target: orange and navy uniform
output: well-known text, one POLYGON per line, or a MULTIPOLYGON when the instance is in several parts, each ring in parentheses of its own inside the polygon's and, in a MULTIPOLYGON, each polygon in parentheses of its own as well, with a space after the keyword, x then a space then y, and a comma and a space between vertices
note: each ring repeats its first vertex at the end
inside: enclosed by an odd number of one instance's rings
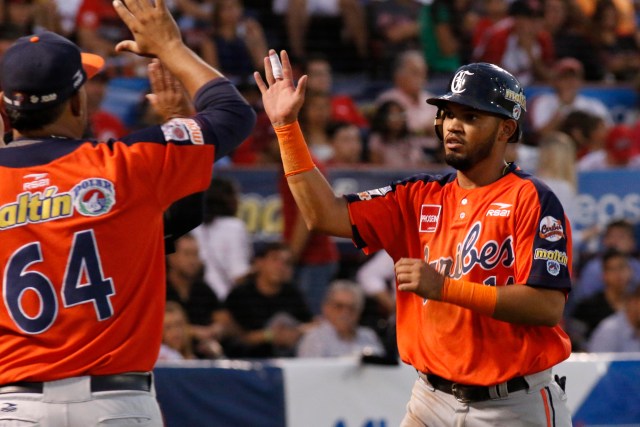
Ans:
POLYGON ((82 375, 102 375, 152 370, 159 351, 165 300, 165 275, 163 229, 163 213, 174 201, 209 187, 214 160, 242 142, 250 132, 255 120, 253 110, 226 79, 216 79, 201 88, 194 100, 198 112, 193 118, 175 119, 108 142, 51 138, 35 143, 0 148, 0 265, 2 269, 2 299, 0 309, 0 384, 22 381, 48 381, 82 375))
MULTIPOLYGON (((511 164, 506 174, 493 184, 467 191, 458 185, 455 173, 441 176, 419 175, 379 189, 347 195, 355 245, 370 253, 384 247, 396 262, 400 257, 419 258, 433 266, 444 275, 489 286, 529 286, 547 289, 556 289, 567 294, 571 287, 571 271, 570 226, 559 201, 547 186, 511 164)), ((571 349, 568 337, 560 327, 532 326, 504 322, 452 304, 424 299, 410 292, 397 292, 397 337, 401 359, 422 372, 435 374, 458 383, 477 385, 493 385, 518 376, 532 374, 550 368, 569 356, 571 349)))

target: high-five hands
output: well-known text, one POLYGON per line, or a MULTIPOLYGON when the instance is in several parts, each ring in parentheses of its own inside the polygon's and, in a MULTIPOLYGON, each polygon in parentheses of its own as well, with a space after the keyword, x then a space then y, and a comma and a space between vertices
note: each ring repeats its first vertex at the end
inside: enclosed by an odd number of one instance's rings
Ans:
POLYGON ((399 291, 408 292, 412 292, 424 298, 435 300, 441 300, 444 281, 444 276, 439 273, 432 267, 420 259, 408 258, 401 258, 396 262, 394 267, 397 279, 399 291))
POLYGON ((293 80, 293 76, 292 67, 286 51, 282 50, 280 55, 281 63, 281 72, 279 68, 280 64, 276 51, 271 49, 268 56, 264 58, 264 63, 266 83, 262 78, 259 72, 254 72, 254 77, 257 85, 262 95, 263 105, 268 116, 273 126, 278 127, 291 123, 297 120, 299 111, 303 104, 307 80, 306 74, 300 78, 296 87, 293 80))
POLYGON ((118 43, 114 49, 118 52, 128 51, 143 56, 159 57, 161 52, 170 52, 174 43, 182 43, 181 32, 163 0, 157 0, 153 2, 149 0, 113 0, 113 5, 117 13, 133 34, 135 40, 125 40, 118 43))
POLYGON ((162 64, 159 60, 153 59, 148 66, 148 72, 152 93, 146 95, 147 100, 149 101, 153 109, 160 117, 163 121, 167 121, 173 118, 180 117, 187 117, 195 114, 195 110, 184 89, 180 83, 162 64))

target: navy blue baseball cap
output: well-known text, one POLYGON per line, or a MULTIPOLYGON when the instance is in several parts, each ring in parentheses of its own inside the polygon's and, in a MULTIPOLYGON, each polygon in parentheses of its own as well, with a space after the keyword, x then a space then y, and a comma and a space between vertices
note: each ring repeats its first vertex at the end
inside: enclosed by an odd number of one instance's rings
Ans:
POLYGON ((99 72, 104 65, 104 59, 98 55, 82 53, 79 47, 67 39, 55 33, 47 31, 36 35, 21 37, 4 53, 0 67, 0 84, 4 94, 3 99, 5 108, 13 110, 30 111, 46 108, 61 104, 80 88, 87 80, 99 72))

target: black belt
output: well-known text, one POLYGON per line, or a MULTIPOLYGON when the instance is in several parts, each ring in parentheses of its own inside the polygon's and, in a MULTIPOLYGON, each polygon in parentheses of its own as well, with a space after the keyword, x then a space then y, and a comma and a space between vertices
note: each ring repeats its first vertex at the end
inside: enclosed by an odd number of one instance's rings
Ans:
MULTIPOLYGON (((151 373, 127 373, 123 374, 99 376, 90 376, 90 388, 91 392, 117 391, 143 391, 147 392, 151 391, 151 373)), ((44 382, 30 382, 24 381, 20 382, 11 383, 0 386, 0 394, 17 393, 34 393, 43 394, 44 382)))
MULTIPOLYGON (((467 385, 454 382, 433 374, 418 373, 422 378, 427 380, 435 389, 454 396, 459 402, 468 403, 484 401, 499 398, 507 396, 501 396, 500 386, 485 386, 467 385), (490 390, 494 390, 493 397, 490 390)), ((506 389, 507 393, 528 389, 528 384, 523 377, 514 377, 506 382, 506 389)))

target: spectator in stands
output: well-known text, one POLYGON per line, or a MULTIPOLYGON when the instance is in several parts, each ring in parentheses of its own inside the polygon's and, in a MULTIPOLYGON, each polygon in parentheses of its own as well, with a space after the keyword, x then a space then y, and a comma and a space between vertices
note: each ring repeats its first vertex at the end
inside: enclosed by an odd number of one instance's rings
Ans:
POLYGON ((598 7, 602 7, 603 3, 612 3, 616 10, 618 17, 616 28, 616 34, 623 36, 629 36, 634 34, 637 29, 637 24, 635 19, 636 13, 634 10, 638 7, 634 5, 634 0, 608 0, 604 1, 600 0, 573 0, 575 4, 586 17, 591 18, 597 13, 598 7))
MULTIPOLYGON (((416 50, 409 50, 399 54, 394 64, 393 71, 393 87, 381 93, 377 98, 375 102, 376 107, 387 101, 393 100, 403 106, 406 116, 408 129, 411 135, 420 139, 420 144, 432 162, 439 163, 440 159, 441 144, 436 140, 433 121, 437 111, 436 107, 426 103, 425 99, 435 96, 425 89, 428 76, 428 69, 423 54, 416 50)), ((305 136, 308 141, 308 135, 305 131, 305 136)))
POLYGON ((584 66, 584 78, 589 81, 601 81, 604 76, 604 66, 593 53, 594 49, 593 41, 588 34, 588 19, 572 0, 544 0, 544 27, 552 37, 556 58, 574 57, 584 66))
POLYGON ((213 64, 215 60, 215 49, 213 40, 211 38, 211 23, 214 10, 216 6, 216 0, 176 0, 169 5, 171 12, 179 26, 181 33, 186 44, 196 52, 208 63, 213 64))
POLYGON ((259 22, 252 18, 245 15, 242 0, 217 0, 214 9, 211 30, 214 44, 213 48, 211 65, 223 71, 228 78, 237 85, 241 82, 248 81, 252 75, 253 71, 263 69, 263 60, 268 52, 266 39, 263 28, 259 22))
POLYGON ((380 250, 368 258, 358 269, 356 273, 356 281, 363 290, 365 295, 375 300, 382 316, 387 318, 395 313, 395 279, 396 279, 393 260, 385 250, 380 250))
POLYGON ((75 34, 76 30, 76 20, 77 14, 83 0, 54 0, 51 2, 55 4, 55 17, 58 21, 58 26, 57 24, 58 31, 52 30, 68 38, 72 38, 75 34))
MULTIPOLYGON (((306 304, 314 315, 320 315, 323 300, 330 283, 338 272, 339 252, 336 244, 332 237, 325 234, 309 231, 290 190, 283 170, 281 168, 279 178, 278 187, 282 202, 283 230, 283 238, 291 252, 292 262, 295 268, 294 273, 294 282, 305 298, 306 304)), ((326 173, 325 164, 316 160, 316 165, 322 172, 326 173)))
POLYGON ((328 124, 327 132, 333 152, 332 156, 327 163, 328 166, 353 166, 363 163, 363 145, 362 136, 359 128, 355 125, 350 123, 339 121, 335 121, 328 124))
POLYGON ((119 41, 129 39, 131 35, 127 27, 115 11, 111 0, 83 0, 78 10, 76 18, 77 38, 79 46, 84 50, 94 52, 106 59, 105 73, 110 77, 117 76, 129 77, 134 76, 147 77, 146 68, 148 60, 131 53, 116 53, 113 48, 119 41))
POLYGON ((184 308, 178 303, 174 301, 166 301, 163 329, 162 342, 159 355, 158 360, 173 360, 196 359, 195 353, 193 353, 189 322, 184 308))
POLYGON ((199 258, 197 240, 190 234, 186 234, 175 241, 175 252, 167 256, 167 301, 174 301, 180 304, 187 314, 193 338, 197 341, 193 349, 199 357, 216 357, 220 355, 211 353, 211 349, 219 349, 220 346, 210 345, 211 341, 217 341, 221 334, 221 326, 216 321, 216 313, 220 308, 220 304, 215 294, 202 279, 203 267, 199 258))
POLYGON ((602 320, 593 332, 587 346, 588 352, 640 352, 640 286, 635 286, 635 289, 627 293, 624 299, 623 307, 608 317, 602 320))
POLYGON ((314 53, 308 55, 303 64, 302 72, 307 75, 307 92, 329 93, 331 102, 331 119, 334 121, 341 121, 354 124, 360 128, 365 129, 369 126, 368 122, 351 96, 341 93, 335 93, 333 85, 333 73, 331 64, 325 55, 321 53, 314 53))
MULTIPOLYGON (((560 201, 571 224, 576 224, 580 207, 578 203, 576 157, 576 147, 570 137, 563 133, 557 131, 548 134, 539 141, 539 157, 535 175, 541 178, 543 182, 549 186, 560 201)), ((586 230, 577 230, 573 227, 572 240, 572 246, 575 254, 579 251, 583 242, 591 239, 597 236, 597 227, 591 227, 586 230)))
POLYGON ((552 81, 553 92, 540 94, 531 101, 530 118, 533 130, 541 136, 557 129, 562 122, 570 112, 579 110, 588 112, 602 118, 607 125, 611 125, 613 121, 607 108, 599 99, 579 94, 584 85, 584 70, 582 64, 574 58, 567 57, 561 59, 554 64, 552 81))
POLYGON ((412 49, 420 49, 418 17, 423 4, 417 0, 387 0, 387 1, 368 2, 368 20, 370 31, 371 66, 370 75, 379 80, 390 80, 392 76, 392 70, 390 66, 394 61, 398 53, 412 49))
POLYGON ((559 126, 560 131, 570 136, 576 145, 576 150, 577 158, 580 159, 590 152, 598 150, 604 147, 606 138, 608 131, 608 126, 602 118, 585 111, 575 110, 577 111, 570 112, 559 126))
POLYGON ((591 54, 605 65, 605 81, 631 81, 640 70, 640 44, 634 30, 629 33, 619 33, 622 16, 612 0, 598 0, 592 18, 590 32, 596 50, 591 54))
POLYGON ((257 357, 281 357, 294 356, 297 342, 313 318, 302 295, 292 283, 293 271, 291 252, 285 243, 273 242, 265 245, 257 251, 254 261, 254 273, 249 276, 246 281, 233 289, 228 296, 224 304, 225 308, 220 317, 227 337, 224 342, 225 354, 230 357, 252 358, 257 357))
POLYGON ((448 79, 461 65, 467 63, 472 53, 472 38, 474 29, 478 19, 477 15, 472 12, 472 2, 468 0, 435 0, 424 4, 419 15, 420 39, 426 60, 433 74, 439 74, 448 79))
POLYGON ((629 221, 616 219, 607 224, 601 238, 601 249, 599 254, 588 260, 578 272, 577 276, 578 278, 571 293, 568 304, 568 309, 584 299, 604 289, 603 274, 603 254, 611 250, 615 250, 629 256, 629 260, 632 270, 632 282, 640 282, 640 262, 637 258, 638 252, 634 226, 629 221))
POLYGON ((570 314, 570 318, 567 327, 567 331, 576 345, 575 350, 585 350, 585 346, 592 333, 601 321, 622 308, 627 294, 631 289, 633 283, 629 255, 613 249, 603 254, 602 259, 603 268, 601 277, 605 287, 600 291, 579 302, 570 314))
POLYGON ((308 31, 312 20, 317 17, 332 17, 341 18, 344 38, 344 42, 353 44, 360 59, 366 58, 368 54, 368 34, 363 6, 359 0, 273 0, 274 12, 278 15, 284 15, 290 49, 292 58, 304 59, 308 53, 307 49, 308 31))
POLYGON ((375 332, 371 329, 358 324, 364 306, 365 296, 357 283, 346 280, 336 280, 331 283, 322 306, 322 319, 319 324, 308 329, 301 339, 297 351, 297 357, 327 357, 358 356, 365 354, 384 356, 384 347, 375 332))
POLYGON ((204 220, 202 225, 195 229, 193 233, 198 244, 200 258, 204 266, 204 276, 206 284, 213 290, 220 301, 224 301, 232 288, 242 281, 249 272, 253 249, 253 243, 243 220, 236 216, 239 202, 239 194, 236 184, 232 181, 223 177, 214 177, 209 187, 205 193, 204 220))
POLYGON ((481 44, 487 33, 493 26, 504 19, 508 18, 509 0, 482 0, 480 3, 479 15, 478 20, 473 31, 472 42, 472 46, 474 49, 481 44))
POLYGON ((553 42, 549 33, 542 28, 542 9, 540 3, 536 0, 516 0, 510 3, 509 12, 510 19, 503 20, 494 26, 474 52, 474 56, 477 61, 493 63, 502 67, 514 74, 523 86, 527 86, 539 81, 546 81, 550 75, 550 68, 554 58, 553 42))
POLYGON ((244 82, 237 86, 240 92, 255 110, 257 117, 256 124, 251 134, 231 155, 233 164, 244 165, 278 165, 281 163, 280 159, 279 148, 275 132, 262 106, 262 100, 254 82, 244 82))
POLYGON ((638 143, 632 128, 623 124, 619 124, 609 129, 606 138, 604 148, 592 151, 582 157, 579 161, 577 170, 584 171, 607 170, 617 168, 626 168, 638 151, 638 143))
POLYGON ((329 92, 325 91, 307 91, 305 98, 305 104, 300 112, 300 124, 305 133, 309 147, 314 157, 321 162, 327 162, 333 155, 333 149, 327 131, 328 127, 331 122, 331 96, 329 92))
POLYGON ((425 152, 422 138, 411 133, 408 128, 406 111, 401 103, 390 99, 378 105, 371 120, 372 125, 368 141, 368 155, 370 163, 386 166, 392 168, 423 168, 432 164, 432 158, 425 152))
MULTIPOLYGON (((102 101, 106 92, 109 79, 104 73, 99 73, 95 79, 88 81, 86 86, 87 96, 87 105, 89 117, 87 134, 92 138, 102 141, 107 141, 110 139, 119 139, 127 133, 127 129, 120 117, 102 108, 102 101)), ((159 123, 163 122, 165 117, 161 118, 157 118, 154 122, 159 123)))
POLYGON ((95 52, 106 58, 114 56, 115 53, 113 49, 115 42, 129 38, 129 32, 126 26, 119 17, 114 9, 111 1, 107 0, 83 0, 77 13, 77 33, 78 41, 81 47, 89 51, 95 52))
POLYGON ((273 0, 244 0, 245 9, 247 15, 252 17, 262 24, 268 42, 268 46, 275 47, 284 47, 282 39, 286 38, 286 31, 282 21, 282 17, 275 14, 273 8, 273 0))
POLYGON ((0 8, 2 8, 2 18, 1 25, 2 27, 16 33, 18 37, 29 35, 34 33, 36 29, 35 21, 36 17, 36 9, 37 5, 33 2, 29 0, 7 0, 0 2, 0 8))

